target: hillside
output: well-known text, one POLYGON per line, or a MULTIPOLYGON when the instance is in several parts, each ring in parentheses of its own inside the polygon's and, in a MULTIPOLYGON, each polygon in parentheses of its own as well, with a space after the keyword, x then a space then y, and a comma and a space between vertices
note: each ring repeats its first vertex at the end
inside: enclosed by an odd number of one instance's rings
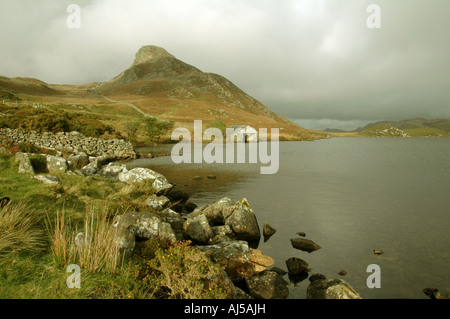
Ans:
POLYGON ((395 127, 406 132, 412 136, 450 136, 450 120, 443 119, 429 120, 421 118, 417 118, 415 119, 411 119, 399 121, 382 121, 371 123, 362 128, 358 128, 355 132, 362 132, 372 128, 377 127, 381 125, 387 125, 395 127))
POLYGON ((105 126, 111 127, 120 134, 127 136, 127 123, 138 121, 148 115, 175 122, 175 126, 191 128, 195 120, 203 120, 204 129, 213 122, 219 121, 229 126, 239 124, 246 124, 257 128, 280 128, 280 139, 285 140, 308 140, 327 137, 325 132, 304 129, 272 111, 254 98, 248 95, 227 79, 217 74, 203 72, 197 68, 178 59, 164 49, 156 46, 144 46, 137 52, 134 62, 130 67, 107 82, 78 85, 60 85, 48 84, 36 79, 0 77, 0 95, 4 100, 3 106, 11 108, 6 111, 12 113, 11 107, 42 108, 50 112, 57 113, 65 112, 73 116, 82 115, 101 122, 105 126))

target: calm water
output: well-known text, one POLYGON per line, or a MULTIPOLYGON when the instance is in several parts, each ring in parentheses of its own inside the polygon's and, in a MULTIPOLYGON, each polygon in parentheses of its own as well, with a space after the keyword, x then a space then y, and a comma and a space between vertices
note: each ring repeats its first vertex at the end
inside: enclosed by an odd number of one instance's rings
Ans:
MULTIPOLYGON (((330 278, 342 278, 347 281, 365 298, 429 298, 421 291, 428 286, 450 291, 450 139, 393 139, 342 138, 309 142, 285 142, 280 144, 280 169, 276 175, 259 175, 259 164, 189 164, 173 165, 170 157, 138 160, 130 163, 130 167, 149 167, 165 175, 171 181, 192 194, 191 200, 200 206, 227 196, 237 201, 244 197, 248 199, 258 219, 261 228, 266 221, 278 231, 268 242, 261 242, 258 248, 276 260, 276 266, 286 269, 285 261, 291 257, 298 257, 308 262, 313 273, 321 273, 330 278), (290 241, 299 231, 306 232, 306 238, 313 240, 323 247, 319 250, 310 254, 292 248, 290 241), (371 264, 378 264, 381 268, 381 289, 370 289, 366 287, 367 267, 371 264), (383 249, 384 255, 373 255, 373 248, 383 249), (343 278, 337 274, 342 268, 348 272, 343 278), (210 180, 205 177, 210 174, 216 175, 218 179, 210 180), (200 181, 192 180, 195 175, 203 177, 200 181)), ((301 282, 290 284, 290 298, 305 298, 308 279, 301 282)), ((167 151, 172 146, 164 146, 167 151)))

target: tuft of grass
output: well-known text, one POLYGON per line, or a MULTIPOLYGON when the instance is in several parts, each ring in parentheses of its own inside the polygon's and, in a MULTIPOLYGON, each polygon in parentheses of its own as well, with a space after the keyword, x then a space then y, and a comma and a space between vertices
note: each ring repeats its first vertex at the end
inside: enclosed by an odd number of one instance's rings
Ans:
POLYGON ((31 252, 37 252, 43 249, 45 245, 45 236, 41 230, 37 226, 40 221, 39 217, 36 212, 29 207, 26 203, 15 203, 13 202, 0 209, 0 255, 14 253, 19 253, 24 251, 31 252))
POLYGON ((51 235, 51 250, 58 265, 64 268, 71 264, 77 264, 83 269, 95 273, 101 272, 114 273, 120 268, 123 262, 120 258, 119 251, 115 242, 116 229, 109 221, 108 214, 104 213, 96 216, 93 209, 89 214, 87 211, 83 224, 83 232, 79 231, 77 226, 72 225, 69 218, 65 217, 65 209, 56 213, 54 224, 53 225, 48 217, 48 229, 51 235))

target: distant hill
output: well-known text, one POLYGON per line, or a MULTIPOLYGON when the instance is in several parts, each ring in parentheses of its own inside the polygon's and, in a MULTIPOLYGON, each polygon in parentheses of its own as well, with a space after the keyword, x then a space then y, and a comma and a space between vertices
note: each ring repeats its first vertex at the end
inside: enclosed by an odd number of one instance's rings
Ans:
POLYGON ((384 124, 387 124, 398 128, 403 130, 408 129, 420 129, 427 128, 441 130, 450 133, 450 120, 444 119, 428 120, 421 118, 417 118, 415 119, 411 119, 399 121, 382 121, 371 123, 362 128, 359 128, 354 131, 361 132, 370 128, 384 124))
POLYGON ((341 129, 327 128, 323 131, 333 133, 346 133, 350 131, 343 130, 341 129))
POLYGON ((389 137, 450 137, 450 120, 441 119, 437 120, 429 120, 418 118, 419 119, 414 119, 399 121, 381 121, 369 124, 362 128, 357 129, 356 132, 364 136, 389 137))
POLYGON ((0 76, 0 94, 4 94, 11 93, 9 94, 19 93, 35 95, 60 95, 65 94, 60 91, 50 87, 48 84, 39 80, 31 78, 20 78, 22 77, 11 78, 0 76))

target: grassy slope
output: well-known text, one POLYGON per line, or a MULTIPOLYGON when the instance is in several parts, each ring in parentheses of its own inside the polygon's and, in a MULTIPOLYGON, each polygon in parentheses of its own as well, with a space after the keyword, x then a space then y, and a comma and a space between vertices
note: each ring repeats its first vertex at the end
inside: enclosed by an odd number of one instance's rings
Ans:
POLYGON ((143 297, 137 288, 131 274, 132 268, 126 268, 120 274, 94 274, 88 273, 82 274, 83 282, 82 289, 68 289, 66 285, 68 274, 55 263, 49 247, 49 234, 45 221, 47 216, 52 224, 58 211, 64 210, 74 224, 78 222, 81 232, 82 220, 87 210, 98 213, 105 210, 109 211, 112 216, 117 213, 122 213, 133 207, 134 203, 139 203, 151 192, 150 188, 139 191, 134 190, 122 184, 103 178, 86 178, 78 176, 58 175, 62 182, 60 186, 48 186, 34 179, 30 175, 17 173, 18 166, 13 157, 1 155, 0 160, 0 197, 7 196, 11 198, 14 203, 25 202, 28 208, 38 216, 39 221, 36 226, 42 231, 46 244, 42 250, 33 253, 9 254, 0 254, 0 299, 7 298, 93 298, 112 298, 143 297))

